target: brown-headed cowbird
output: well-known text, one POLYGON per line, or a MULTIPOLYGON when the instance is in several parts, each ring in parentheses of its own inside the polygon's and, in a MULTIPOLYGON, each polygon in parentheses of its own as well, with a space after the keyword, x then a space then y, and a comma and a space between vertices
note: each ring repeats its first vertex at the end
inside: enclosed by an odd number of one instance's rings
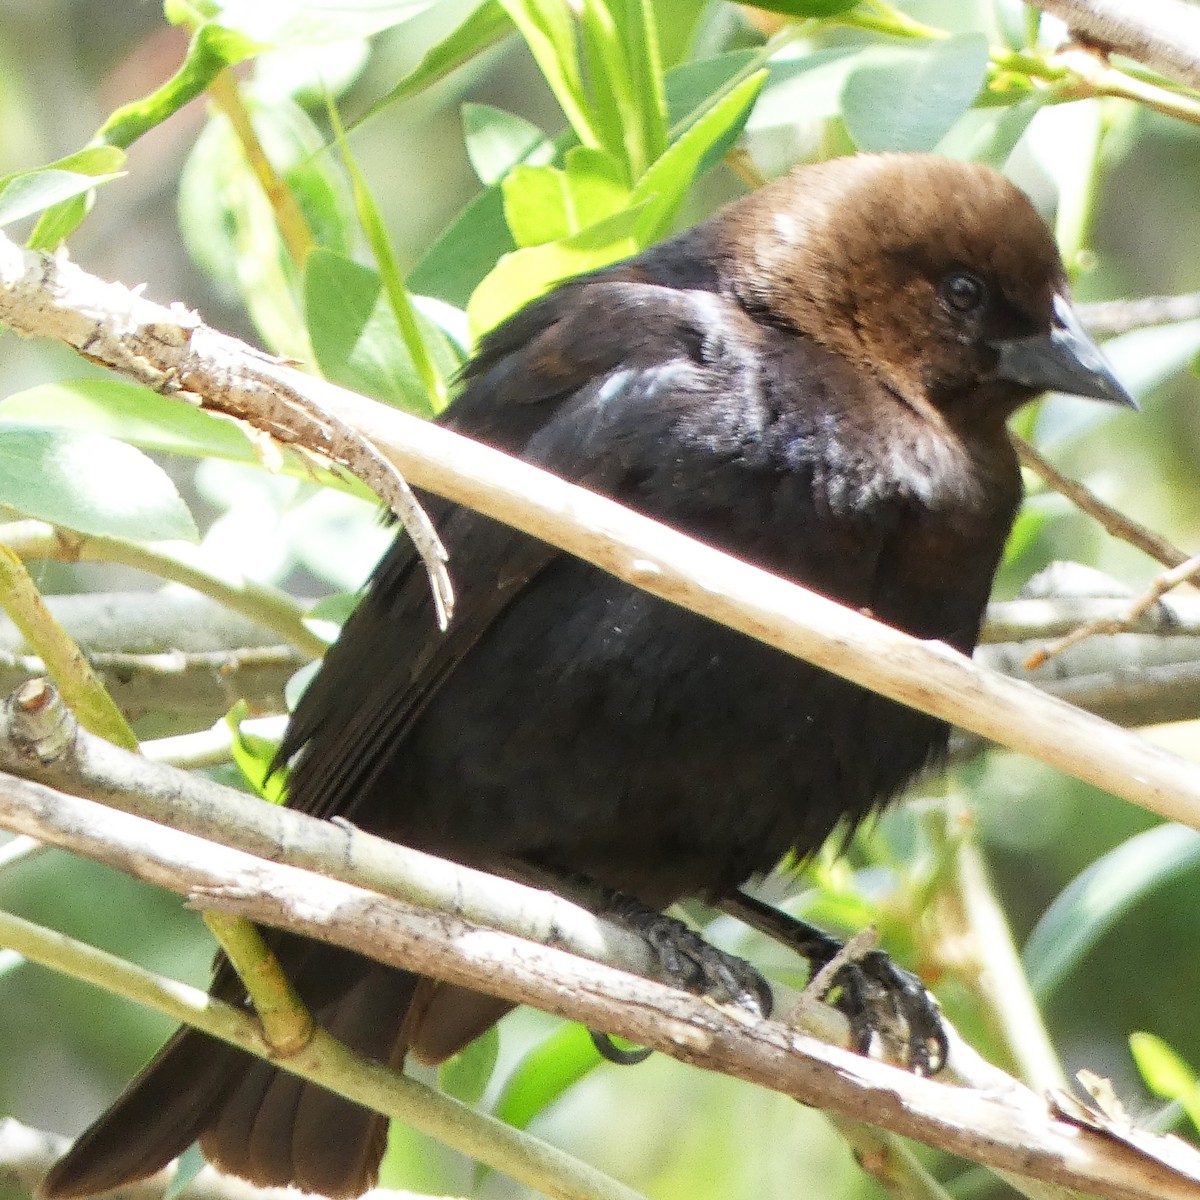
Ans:
MULTIPOLYGON (((1005 419, 1043 389, 1131 402, 1071 314, 1065 275, 1049 231, 1024 196, 993 170, 923 155, 848 157, 799 169, 639 257, 562 285, 485 337, 445 423, 919 636, 973 649, 990 587, 1021 493, 1005 419)), ((945 749, 946 725, 633 588, 586 563, 466 509, 432 500, 456 579, 459 609, 447 634, 437 633, 423 571, 403 539, 381 561, 360 604, 295 713, 281 755, 295 758, 289 802, 319 817, 341 816, 379 835, 476 866, 580 874, 658 909, 682 897, 719 898, 790 853, 812 853, 840 823, 856 823, 888 800, 945 749)), ((197 1138, 216 1165, 261 1184, 289 1184, 334 1197, 357 1194, 372 1182, 384 1144, 383 1118, 199 1034, 182 1030, 50 1174, 42 1193, 61 1198, 108 1189, 155 1171, 197 1138)), ((350 1045, 385 1062, 446 1057, 497 1019, 505 1005, 290 935, 271 940, 318 1021, 350 1045)), ((241 987, 225 967, 214 991, 238 1002, 241 987)))

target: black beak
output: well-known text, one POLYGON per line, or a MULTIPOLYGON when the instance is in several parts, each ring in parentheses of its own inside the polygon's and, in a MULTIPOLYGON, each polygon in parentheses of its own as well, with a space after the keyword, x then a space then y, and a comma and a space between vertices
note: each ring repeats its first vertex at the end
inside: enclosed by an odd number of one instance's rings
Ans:
POLYGON ((996 377, 1043 391, 1052 390, 1121 405, 1138 410, 1138 404, 1117 379, 1100 349, 1080 325, 1068 301, 1063 296, 1054 296, 1054 322, 1050 333, 995 343, 999 353, 996 377))

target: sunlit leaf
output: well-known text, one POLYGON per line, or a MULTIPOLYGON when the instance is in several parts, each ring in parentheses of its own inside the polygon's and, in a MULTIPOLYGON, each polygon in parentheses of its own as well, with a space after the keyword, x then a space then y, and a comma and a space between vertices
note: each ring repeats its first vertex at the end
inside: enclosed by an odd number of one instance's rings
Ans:
POLYGON ((642 206, 624 210, 570 237, 543 245, 518 250, 503 257, 472 295, 467 310, 472 332, 477 337, 564 279, 604 266, 637 252, 643 244, 636 234, 642 215, 642 206))
POLYGON ((571 11, 561 0, 500 0, 525 40, 546 81, 580 141, 586 145, 599 146, 603 143, 593 124, 590 104, 582 78, 571 11))
POLYGON ((625 207, 631 197, 624 180, 624 168, 608 152, 590 147, 574 147, 566 153, 564 168, 517 165, 505 177, 502 184, 506 220, 518 246, 537 246, 574 235, 625 207))
POLYGON ((184 539, 194 541, 199 537, 190 513, 167 474, 143 453, 119 441, 97 435, 5 424, 0 425, 0 502, 25 515, 86 533, 142 540, 184 539))
POLYGON ((702 164, 722 155, 738 135, 767 76, 766 71, 760 71, 744 81, 691 126, 638 181, 633 194, 633 203, 647 202, 646 221, 641 229, 648 241, 656 240, 669 226, 702 164))
POLYGON ((1178 1053, 1160 1038, 1147 1032, 1131 1033, 1129 1040, 1131 1052, 1139 1072, 1150 1091, 1161 1098, 1179 1102, 1196 1128, 1200 1129, 1200 1093, 1195 1072, 1178 1053))
POLYGON ((242 723, 253 715, 245 701, 238 701, 226 715, 225 720, 233 736, 231 749, 234 761, 246 782, 259 797, 275 804, 282 804, 286 796, 286 772, 272 770, 279 743, 256 734, 248 733, 242 723))
POLYGON ((498 1028, 494 1024, 485 1033, 441 1065, 438 1074, 439 1085, 442 1091, 467 1104, 476 1104, 481 1100, 494 1072, 500 1049, 500 1036, 498 1028))

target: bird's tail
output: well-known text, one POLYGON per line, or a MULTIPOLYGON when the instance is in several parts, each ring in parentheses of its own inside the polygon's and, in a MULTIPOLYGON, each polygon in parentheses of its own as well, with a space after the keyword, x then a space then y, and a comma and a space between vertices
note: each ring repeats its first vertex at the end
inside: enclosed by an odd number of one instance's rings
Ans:
MULTIPOLYGON (((386 1142, 387 1118, 196 1031, 182 1029, 172 1038, 122 1095, 77 1141, 46 1177, 39 1191, 48 1200, 90 1196, 151 1176, 198 1139, 206 1156, 216 1167, 262 1186, 295 1186, 327 1197, 356 1197, 373 1185, 386 1142)), ((419 977, 373 964, 347 989, 313 1012, 314 1019, 334 1036, 371 1058, 397 1065, 404 1055, 403 1026, 419 977)))

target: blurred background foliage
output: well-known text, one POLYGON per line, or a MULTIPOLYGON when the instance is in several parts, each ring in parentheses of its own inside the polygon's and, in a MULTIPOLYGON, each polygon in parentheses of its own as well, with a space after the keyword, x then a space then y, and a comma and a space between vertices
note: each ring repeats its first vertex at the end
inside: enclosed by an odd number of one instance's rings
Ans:
MULTIPOLYGON (((1054 56, 1065 30, 1014 0, 784 1, 753 12, 719 0, 309 0, 166 0, 165 9, 132 0, 4 0, 0 12, 0 222, 38 246, 66 244, 87 270, 195 308, 212 323, 381 399, 429 416, 444 405, 473 338, 558 279, 635 251, 798 161, 861 149, 935 149, 1004 166, 1054 224, 1082 300, 1200 289, 1200 100, 1124 63, 1156 102, 1096 96, 1054 56)), ((1112 1077, 1139 1117, 1159 1113, 1129 1051, 1132 1030, 1152 1088, 1187 1091, 1200 1048, 1196 839, 1126 804, 1005 751, 969 760, 934 797, 888 815, 856 840, 847 857, 808 865, 794 907, 844 930, 875 919, 887 946, 926 974, 965 1033, 1002 1064, 1011 1060, 977 976, 992 948, 954 944, 955 856, 977 838, 1019 945, 1034 933, 1027 959, 1063 1062, 1112 1077)), ((0 361, 0 501, 16 514, 133 541, 198 538, 202 574, 232 574, 322 605, 319 616, 336 622, 388 537, 370 500, 290 472, 270 472, 241 434, 111 381, 55 346, 5 336, 0 361), (125 442, 152 452, 132 465, 125 442)), ((845 1198, 882 1195, 826 1118, 782 1098, 657 1057, 633 1071, 602 1066, 581 1032, 524 1010, 505 1021, 502 1036, 443 1071, 443 1082, 656 1197, 845 1198)), ((1129 333, 1108 343, 1113 361, 1146 410, 1139 418, 1052 397, 1021 420, 1045 453, 1112 503, 1186 548, 1200 545, 1200 414, 1194 370, 1200 321, 1129 333)), ((93 1117, 168 1033, 164 1020, 6 956, 0 962, 0 1106, 30 1124, 72 1134, 93 1117)), ((168 973, 202 983, 212 949, 201 922, 175 899, 96 866, 51 853, 0 874, 0 904, 168 973)), ((1054 559, 1082 560, 1138 589, 1157 567, 1036 485, 997 585, 1005 596, 1054 559)), ((441 1194, 519 1195, 522 1189, 403 1129, 395 1129, 383 1183, 441 1194)), ((29 570, 46 593, 88 594, 160 587, 161 580, 112 561, 66 564, 30 556, 29 570)), ((925 1158, 957 1197, 1009 1194, 986 1174, 930 1153, 925 1158)), ((797 969, 782 953, 720 919, 709 935, 787 977, 797 969)), ((191 732, 212 722, 164 709, 137 714, 143 737, 191 732)), ((1200 759, 1196 724, 1179 723, 1150 735, 1200 759)))

